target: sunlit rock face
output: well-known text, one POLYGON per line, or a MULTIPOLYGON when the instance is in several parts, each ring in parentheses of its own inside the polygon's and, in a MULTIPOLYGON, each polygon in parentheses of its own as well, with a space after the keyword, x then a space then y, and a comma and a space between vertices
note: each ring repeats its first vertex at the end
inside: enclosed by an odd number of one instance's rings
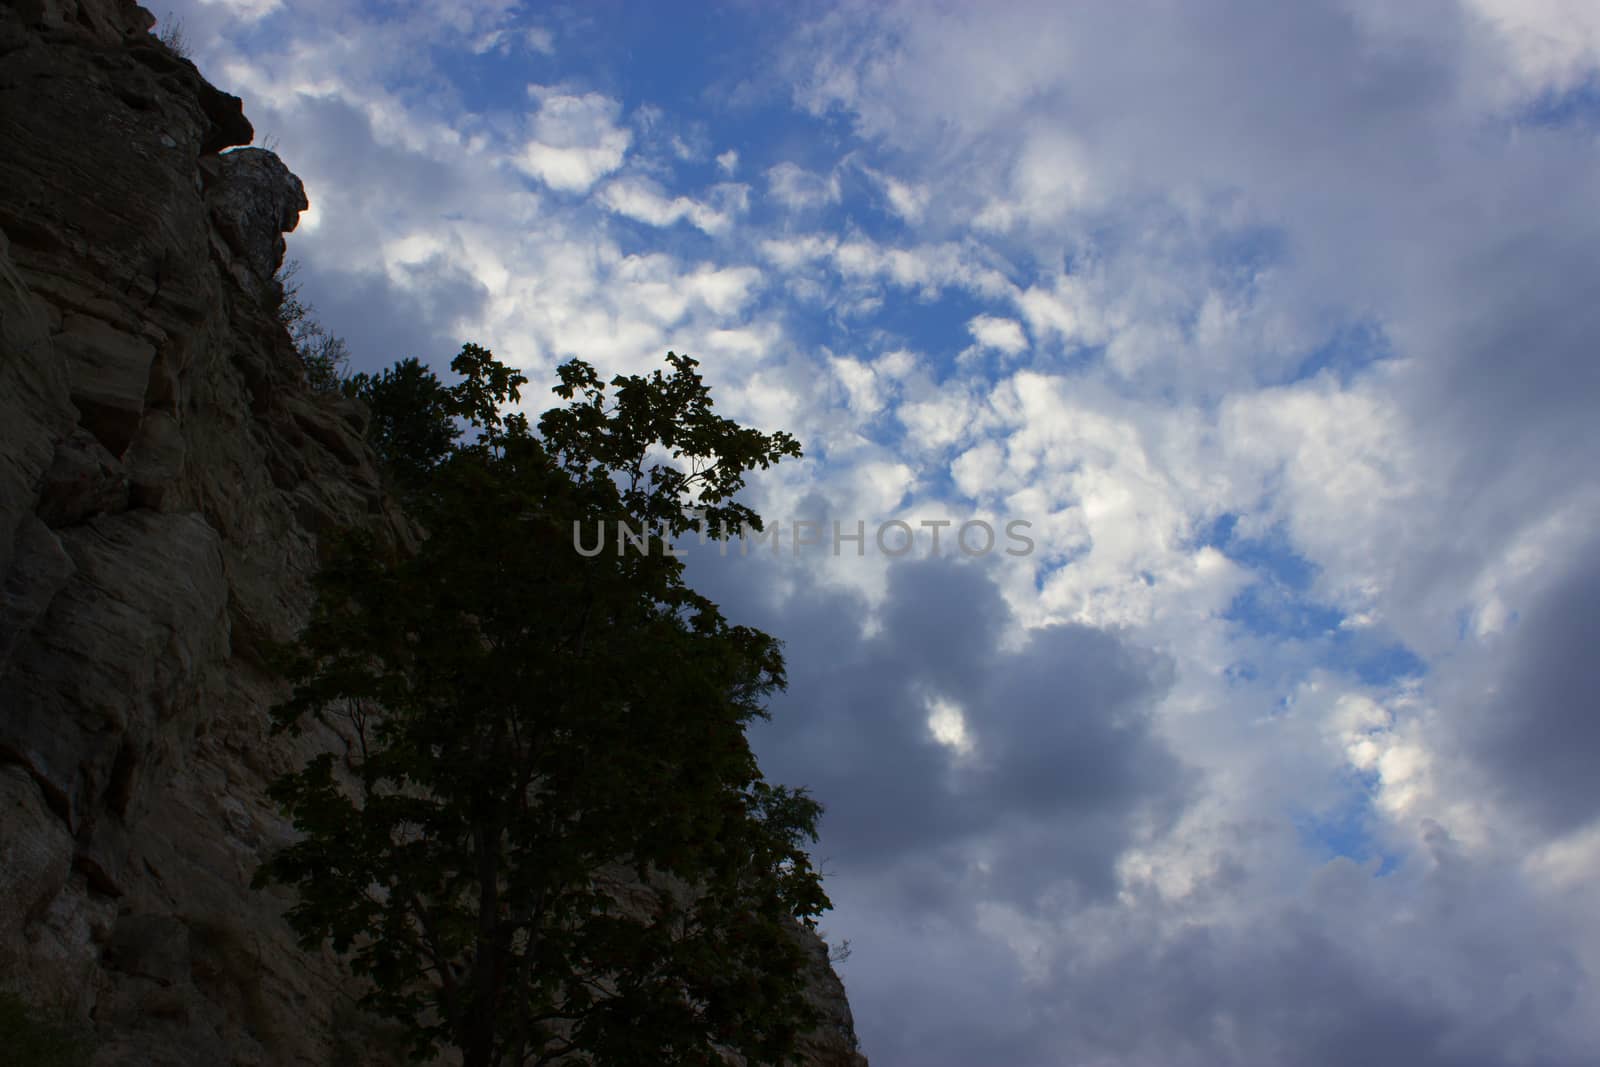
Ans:
MULTIPOLYGON (((286 898, 247 887, 262 856, 287 840, 289 829, 265 799, 266 782, 320 750, 342 751, 345 741, 329 729, 292 739, 269 737, 266 712, 286 691, 262 658, 264 642, 291 638, 305 618, 321 541, 336 528, 362 525, 390 546, 407 542, 407 525, 382 492, 357 404, 311 394, 288 336, 275 317, 283 238, 307 203, 300 183, 272 153, 238 147, 253 137, 240 105, 149 34, 151 14, 120 0, 13 0, 0 6, 0 959, 0 984, 51 1010, 64 1010, 97 1032, 96 1064, 377 1064, 394 1063, 391 1036, 350 1008, 350 985, 331 956, 299 950, 281 916, 286 898)), ((848 1006, 821 944, 813 939, 814 998, 829 1020, 806 1044, 811 1064, 858 1064, 848 1006)))

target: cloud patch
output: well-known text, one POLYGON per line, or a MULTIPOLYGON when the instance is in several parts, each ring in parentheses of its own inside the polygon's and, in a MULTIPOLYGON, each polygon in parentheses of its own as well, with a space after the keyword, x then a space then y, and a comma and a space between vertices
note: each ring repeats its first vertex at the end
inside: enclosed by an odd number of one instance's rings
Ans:
POLYGON ((620 168, 632 140, 632 132, 617 123, 621 105, 615 100, 596 92, 576 94, 543 85, 529 85, 526 89, 536 108, 527 121, 528 138, 515 162, 519 169, 557 191, 584 194, 600 179, 620 168))
POLYGON ((822 175, 805 169, 794 163, 785 161, 767 169, 768 195, 788 210, 804 210, 813 209, 838 202, 841 195, 841 185, 837 174, 822 175))
MULTIPOLYGON (((841 867, 900 879, 903 865, 939 862, 949 892, 969 883, 1028 909, 1054 890, 1103 895, 1111 890, 1117 858, 1140 829, 1173 817, 1191 784, 1191 774, 1152 732, 1149 710, 1171 683, 1170 664, 1101 630, 1068 625, 1033 631, 1014 649, 1002 644, 1016 625, 991 575, 979 567, 933 559, 892 565, 872 636, 862 636, 868 608, 856 593, 797 593, 779 603, 754 604, 730 588, 729 603, 789 633, 790 691, 774 705, 774 720, 757 733, 765 764, 779 781, 800 775, 834 811, 871 813, 829 822, 825 847, 841 867)), ((717 582, 737 579, 737 569, 776 563, 709 557, 701 564, 717 568, 717 582)))
POLYGON ((968 322, 968 329, 975 341, 983 347, 1001 352, 1007 355, 1016 355, 1028 349, 1028 342, 1020 324, 1014 320, 985 315, 979 315, 968 322))
POLYGON ((628 178, 609 183, 598 192, 599 201, 613 212, 656 227, 667 227, 684 220, 709 235, 725 232, 737 217, 748 209, 748 186, 726 182, 712 188, 708 199, 704 201, 685 196, 667 197, 656 183, 642 178, 628 178))

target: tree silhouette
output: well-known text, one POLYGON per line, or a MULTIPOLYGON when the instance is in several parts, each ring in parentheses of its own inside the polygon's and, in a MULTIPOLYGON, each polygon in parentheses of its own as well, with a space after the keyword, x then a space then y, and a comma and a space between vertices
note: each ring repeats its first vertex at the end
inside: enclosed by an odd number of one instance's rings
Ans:
POLYGON ((573 549, 573 524, 625 523, 681 535, 703 508, 716 527, 760 520, 732 499, 748 470, 801 454, 788 434, 762 434, 716 416, 693 359, 668 354, 669 371, 604 382, 579 360, 560 368, 562 406, 543 415, 537 435, 511 406, 526 380, 470 344, 451 363, 461 381, 448 387, 414 361, 351 385, 373 408, 373 440, 407 509, 427 533, 415 555, 385 560, 370 540, 352 534, 322 574, 312 621, 285 659, 298 688, 274 713, 278 729, 296 730, 306 716, 346 717, 353 750, 343 764, 326 754, 272 787, 302 836, 265 864, 256 879, 296 890, 288 918, 307 946, 330 942, 370 984, 364 1005, 407 1026, 419 1057, 455 1045, 467 1067, 574 1062, 610 1065, 723 1063, 722 1049, 765 1063, 785 1062, 798 1035, 817 1022, 803 995, 804 956, 795 933, 829 905, 805 851, 821 808, 803 792, 766 783, 746 742, 745 727, 785 679, 779 644, 766 633, 733 624, 684 582, 682 563, 659 544, 583 557, 573 549))

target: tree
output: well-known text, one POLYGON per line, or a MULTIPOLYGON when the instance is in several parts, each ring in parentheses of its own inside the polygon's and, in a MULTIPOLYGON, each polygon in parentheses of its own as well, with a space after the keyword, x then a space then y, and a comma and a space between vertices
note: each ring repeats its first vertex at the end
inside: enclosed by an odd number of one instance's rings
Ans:
POLYGON ((368 440, 382 460, 389 483, 400 495, 415 498, 454 450, 461 433, 453 413, 457 405, 450 392, 435 375, 414 358, 406 358, 376 376, 358 372, 344 382, 343 391, 365 401, 369 413, 368 440))
POLYGON ((289 658, 297 690, 274 714, 279 729, 297 729, 307 715, 349 717, 351 783, 326 754, 272 787, 303 836, 262 866, 257 883, 282 882, 298 891, 287 917, 309 947, 328 941, 370 982, 364 1005, 409 1027, 418 1056, 452 1044, 469 1067, 575 1062, 609 1065, 722 1063, 721 1048, 761 1063, 783 1063, 798 1035, 818 1021, 802 996, 804 957, 794 932, 829 906, 805 849, 821 809, 807 794, 765 782, 743 732, 785 678, 778 642, 759 630, 728 624, 714 604, 685 585, 681 561, 655 548, 582 557, 573 549, 572 523, 625 522, 684 533, 701 507, 717 520, 760 522, 733 498, 746 472, 801 453, 788 434, 762 434, 716 416, 693 359, 668 354, 671 373, 613 379, 611 397, 592 368, 577 360, 560 368, 563 406, 544 414, 536 436, 522 415, 508 411, 525 379, 469 344, 451 365, 462 379, 448 388, 414 362, 353 383, 374 409, 374 439, 410 512, 428 532, 415 556, 388 562, 356 535, 321 575, 314 617, 289 658))

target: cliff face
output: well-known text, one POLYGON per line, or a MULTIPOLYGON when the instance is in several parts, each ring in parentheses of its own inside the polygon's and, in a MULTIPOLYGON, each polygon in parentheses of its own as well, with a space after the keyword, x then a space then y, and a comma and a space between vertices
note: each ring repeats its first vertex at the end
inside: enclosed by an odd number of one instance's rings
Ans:
MULTIPOLYGON (((270 738, 267 710, 286 690, 260 658, 263 641, 291 638, 305 617, 321 539, 335 528, 359 524, 398 541, 405 525, 383 496, 356 405, 308 394, 290 340, 276 319, 274 274, 305 198, 299 182, 272 154, 251 148, 219 154, 253 136, 240 106, 149 35, 150 14, 124 0, 0 0, 0 757, 0 983, 49 1012, 64 1009, 96 1030, 99 1064, 383 1064, 383 1035, 349 1008, 348 984, 331 956, 300 952, 280 916, 286 899, 247 888, 262 855, 288 840, 289 829, 265 798, 266 782, 318 751, 343 747, 332 732, 270 738)), ((814 993, 830 1019, 808 1044, 812 1064, 855 1064, 849 1010, 820 942, 813 943, 814 993)))

